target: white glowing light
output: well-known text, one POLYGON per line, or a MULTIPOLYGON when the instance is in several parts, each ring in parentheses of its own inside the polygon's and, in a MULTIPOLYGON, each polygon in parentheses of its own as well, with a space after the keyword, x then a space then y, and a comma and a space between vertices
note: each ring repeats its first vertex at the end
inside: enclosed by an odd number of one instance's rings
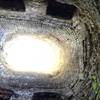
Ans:
POLYGON ((51 73, 56 71, 60 69, 59 68, 60 63, 62 63, 63 56, 62 53, 62 49, 57 45, 52 40, 43 38, 39 38, 35 36, 34 37, 30 36, 21 35, 23 36, 18 36, 7 42, 4 47, 4 54, 5 60, 9 66, 6 66, 9 68, 14 71, 27 72, 35 72, 40 73, 51 74, 51 73))

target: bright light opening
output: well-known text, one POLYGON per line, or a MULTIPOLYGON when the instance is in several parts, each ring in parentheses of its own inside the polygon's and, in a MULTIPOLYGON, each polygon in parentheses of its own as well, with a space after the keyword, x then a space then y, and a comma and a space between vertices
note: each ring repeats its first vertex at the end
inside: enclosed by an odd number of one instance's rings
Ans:
POLYGON ((55 41, 52 39, 51 39, 44 37, 33 36, 23 35, 19 35, 10 40, 5 43, 4 48, 4 53, 3 51, 4 58, 8 66, 7 67, 12 70, 14 71, 25 72, 34 72, 48 74, 52 74, 54 72, 58 71, 60 68, 62 64, 63 66, 64 61, 63 60, 64 58, 63 54, 63 50, 60 45, 59 45, 57 41, 55 41))

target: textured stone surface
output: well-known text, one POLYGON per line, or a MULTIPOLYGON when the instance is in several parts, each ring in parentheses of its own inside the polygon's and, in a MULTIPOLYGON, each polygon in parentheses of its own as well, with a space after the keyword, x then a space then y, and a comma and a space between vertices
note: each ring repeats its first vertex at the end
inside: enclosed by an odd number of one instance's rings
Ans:
POLYGON ((91 75, 95 73, 99 75, 100 73, 100 20, 100 0, 61 0, 63 1, 58 0, 56 1, 65 3, 74 4, 79 10, 75 16, 70 20, 65 20, 57 18, 53 18, 50 16, 46 16, 46 11, 47 3, 45 3, 45 0, 25 0, 26 10, 26 12, 14 12, 6 10, 0 10, 0 38, 1 42, 0 43, 1 50, 2 52, 2 48, 5 37, 8 37, 10 33, 24 32, 28 32, 31 34, 34 32, 38 33, 39 32, 46 33, 46 32, 58 37, 59 39, 63 41, 64 44, 69 45, 70 51, 70 59, 68 65, 67 64, 64 71, 62 71, 59 75, 59 73, 54 76, 48 75, 49 76, 34 74, 24 74, 19 73, 11 72, 7 69, 1 63, 0 70, 0 87, 5 87, 5 89, 13 90, 16 95, 11 96, 11 100, 31 100, 32 97, 35 92, 55 92, 60 93, 63 95, 65 100, 65 95, 68 100, 91 100, 95 97, 92 95, 91 84, 91 75))

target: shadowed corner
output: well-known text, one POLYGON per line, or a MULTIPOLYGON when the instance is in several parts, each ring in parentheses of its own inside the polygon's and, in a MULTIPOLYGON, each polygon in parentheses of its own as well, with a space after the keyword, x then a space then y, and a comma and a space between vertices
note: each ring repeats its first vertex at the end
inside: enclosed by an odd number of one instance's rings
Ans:
POLYGON ((52 16, 53 17, 57 17, 58 18, 70 20, 74 17, 75 13, 77 13, 78 9, 75 5, 64 3, 59 2, 55 0, 50 1, 52 0, 47 0, 47 9, 46 14, 52 16))
POLYGON ((0 100, 10 100, 11 96, 14 95, 15 95, 13 91, 11 90, 0 88, 0 100))
MULTIPOLYGON (((54 92, 38 92, 34 94, 32 98, 32 100, 65 100, 65 99, 61 94, 54 92)), ((67 97, 66 100, 68 100, 67 97)))
POLYGON ((6 9, 7 10, 8 9, 14 11, 25 11, 25 5, 23 0, 0 0, 0 8, 2 9, 6 9))

